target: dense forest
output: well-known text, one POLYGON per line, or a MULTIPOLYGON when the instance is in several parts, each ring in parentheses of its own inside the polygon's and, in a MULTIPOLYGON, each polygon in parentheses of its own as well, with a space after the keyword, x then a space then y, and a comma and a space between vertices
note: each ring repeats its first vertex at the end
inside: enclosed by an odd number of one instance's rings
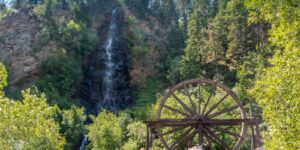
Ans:
MULTIPOLYGON (((248 116, 258 118, 264 149, 271 150, 293 150, 300 149, 300 0, 294 0, 118 0, 0 0, 0 149, 8 150, 17 149, 55 149, 135 150, 145 148, 146 134, 146 125, 143 121, 156 119, 156 112, 165 93, 173 86, 182 81, 195 78, 216 80, 226 85, 234 91, 241 100, 248 116)), ((250 129, 240 149, 251 149, 250 129)), ((151 149, 164 149, 162 143, 156 137, 151 149)), ((225 135, 220 135, 228 144, 232 143, 232 139, 225 135)), ((214 144, 212 149, 223 149, 218 144, 214 144)), ((169 136, 167 141, 174 141, 176 136, 169 136)), ((166 113, 166 117, 174 117, 172 113, 166 113)), ((177 103, 169 103, 174 107, 178 107, 177 103)))

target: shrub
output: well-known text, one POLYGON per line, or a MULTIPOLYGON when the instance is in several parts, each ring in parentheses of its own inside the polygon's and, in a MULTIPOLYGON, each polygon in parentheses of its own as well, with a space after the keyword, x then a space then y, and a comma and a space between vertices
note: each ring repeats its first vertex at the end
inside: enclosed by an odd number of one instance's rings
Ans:
POLYGON ((83 108, 73 107, 71 109, 63 110, 59 111, 58 116, 58 120, 60 124, 61 129, 61 133, 63 133, 66 138, 67 142, 64 148, 67 149, 76 149, 77 144, 80 143, 82 137, 86 132, 86 130, 85 121, 87 117, 86 116, 84 113, 84 109, 83 108))
POLYGON ((113 114, 109 112, 105 111, 103 111, 96 117, 92 117, 93 122, 94 123, 90 125, 88 129, 89 133, 88 132, 88 137, 91 142, 89 146, 93 149, 114 150, 118 149, 119 148, 121 144, 122 134, 122 130, 119 125, 118 118, 113 114))
POLYGON ((0 97, 3 97, 4 95, 4 91, 3 91, 5 86, 7 86, 7 76, 8 78, 7 72, 5 67, 1 62, 0 65, 0 97))
POLYGON ((23 95, 23 101, 15 101, 3 98, 0 98, 0 118, 1 122, 0 127, 0 144, 2 149, 53 149, 62 150, 65 143, 65 138, 60 135, 59 130, 59 126, 57 122, 53 119, 56 113, 57 107, 49 106, 46 102, 46 96, 36 91, 31 90, 27 90, 22 93, 23 95))
POLYGON ((61 54, 57 56, 51 56, 47 61, 42 64, 42 71, 40 79, 38 80, 36 84, 39 89, 47 94, 50 104, 57 104, 61 107, 68 107, 72 104, 68 100, 75 91, 79 81, 81 80, 82 76, 82 72, 81 63, 78 59, 61 54))
POLYGON ((96 48, 98 41, 98 39, 96 35, 89 31, 89 29, 82 23, 77 23, 73 20, 70 20, 62 26, 60 30, 60 40, 62 45, 68 50, 75 53, 81 55, 79 56, 83 56, 89 52, 90 52, 96 48))

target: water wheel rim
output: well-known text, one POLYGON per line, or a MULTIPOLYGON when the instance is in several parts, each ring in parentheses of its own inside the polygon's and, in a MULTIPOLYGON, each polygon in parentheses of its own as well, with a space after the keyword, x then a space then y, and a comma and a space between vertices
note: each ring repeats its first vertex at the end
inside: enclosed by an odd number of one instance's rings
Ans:
MULTIPOLYGON (((238 107, 238 108, 240 112, 241 120, 246 120, 247 118, 245 111, 245 110, 241 101, 239 98, 230 88, 223 84, 215 80, 203 79, 192 79, 190 80, 184 81, 180 83, 179 83, 172 88, 165 94, 158 107, 157 114, 156 112, 156 117, 157 121, 161 120, 161 114, 164 106, 169 97, 176 91, 179 89, 185 88, 184 87, 184 86, 192 84, 207 84, 212 85, 219 88, 228 93, 228 95, 230 95, 238 107)), ((246 132, 247 126, 247 122, 242 121, 240 126, 241 128, 239 134, 240 136, 234 145, 232 149, 235 150, 239 149, 244 139, 246 132)), ((162 126, 159 122, 156 127, 156 130, 158 134, 160 140, 166 149, 170 149, 170 147, 167 143, 165 139, 162 135, 162 134, 161 130, 162 126)))

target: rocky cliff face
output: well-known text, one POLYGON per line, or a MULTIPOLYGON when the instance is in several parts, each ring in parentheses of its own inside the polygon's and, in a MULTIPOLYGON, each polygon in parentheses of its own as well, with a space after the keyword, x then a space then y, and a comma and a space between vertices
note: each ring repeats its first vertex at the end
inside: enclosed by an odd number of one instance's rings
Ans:
POLYGON ((15 12, 10 13, 0 21, 0 62, 5 63, 9 71, 9 85, 15 85, 20 81, 30 76, 30 80, 33 80, 38 72, 38 67, 43 61, 47 59, 48 55, 57 49, 56 43, 53 41, 49 41, 43 31, 43 24, 32 15, 33 10, 30 6, 26 8, 22 8, 15 12))
POLYGON ((127 60, 127 56, 124 47, 121 42, 122 40, 121 32, 123 31, 119 29, 122 27, 123 19, 122 12, 119 8, 115 8, 111 14, 110 24, 107 30, 108 30, 105 42, 100 46, 90 55, 89 62, 85 70, 85 73, 81 88, 79 92, 82 100, 82 104, 85 106, 87 114, 95 114, 99 113, 102 109, 108 110, 112 112, 117 112, 132 103, 129 83, 130 80, 128 75, 127 60))
MULTIPOLYGON (((131 63, 129 70, 131 81, 132 86, 144 84, 143 83, 146 79, 151 77, 158 76, 160 72, 157 67, 163 58, 165 59, 167 40, 169 34, 168 29, 161 24, 157 19, 149 15, 149 20, 144 20, 137 18, 135 23, 130 27, 144 34, 144 42, 148 49, 147 54, 142 57, 138 57, 133 55, 129 58, 131 63)), ((135 16, 129 9, 125 8, 124 10, 124 16, 127 17, 131 16, 135 16)), ((124 32, 126 38, 132 34, 134 34, 128 28, 129 32, 124 32)), ((129 47, 129 50, 132 51, 133 47, 129 47)), ((137 45, 134 42, 133 45, 137 45)), ((132 55, 132 52, 128 52, 131 53, 132 55)))
MULTIPOLYGON (((56 53, 60 48, 56 42, 50 40, 45 29, 45 24, 35 16, 32 7, 26 7, 10 13, 5 17, 0 20, 0 62, 4 62, 7 67, 9 72, 9 84, 11 87, 24 88, 19 86, 21 84, 27 86, 34 82, 38 78, 39 72, 39 67, 43 61, 45 61, 51 53, 56 53)), ((163 26, 154 18, 150 16, 149 18, 151 22, 137 18, 135 23, 129 27, 127 26, 122 27, 120 35, 123 37, 128 37, 132 33, 130 28, 135 29, 144 34, 145 36, 143 40, 149 50, 142 58, 137 56, 131 55, 132 47, 137 43, 129 43, 125 40, 120 41, 117 45, 120 49, 116 51, 128 56, 128 67, 129 77, 125 77, 133 87, 137 87, 143 84, 147 78, 159 75, 159 71, 156 66, 164 59, 168 33, 168 30, 163 26)), ((110 17, 110 12, 96 15, 92 17, 92 22, 90 28, 94 33, 98 31, 101 45, 105 43, 110 17)), ((61 18, 70 19, 74 18, 73 14, 67 10, 54 10, 54 18, 59 27, 61 18)), ((126 8, 122 9, 124 17, 135 16, 132 12, 126 8)), ((88 68, 90 57, 87 57, 84 65, 84 69, 88 68)), ((121 77, 115 77, 121 80, 124 79, 121 77)), ((92 55, 98 50, 96 50, 90 54, 92 55)))

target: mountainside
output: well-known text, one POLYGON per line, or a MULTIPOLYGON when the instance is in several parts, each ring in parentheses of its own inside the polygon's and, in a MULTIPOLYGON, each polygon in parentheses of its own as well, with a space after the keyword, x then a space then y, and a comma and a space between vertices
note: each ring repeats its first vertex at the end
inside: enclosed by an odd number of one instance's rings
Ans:
POLYGON ((128 150, 147 149, 149 145, 154 149, 188 149, 192 147, 204 149, 268 149, 299 149, 300 104, 299 100, 300 94, 300 5, 294 0, 276 0, 272 1, 250 0, 0 0, 0 149, 24 149, 83 150, 87 149, 104 150, 128 150), (151 140, 145 136, 150 133, 151 140))
POLYGON ((56 42, 48 39, 45 36, 43 32, 44 24, 33 16, 33 7, 26 7, 10 13, 5 17, 1 19, 0 24, 0 32, 1 38, 0 47, 0 61, 6 63, 8 68, 10 76, 9 81, 9 85, 17 85, 22 79, 29 83, 36 78, 39 71, 39 67, 42 62, 46 60, 51 53, 55 52, 58 48, 56 42))

